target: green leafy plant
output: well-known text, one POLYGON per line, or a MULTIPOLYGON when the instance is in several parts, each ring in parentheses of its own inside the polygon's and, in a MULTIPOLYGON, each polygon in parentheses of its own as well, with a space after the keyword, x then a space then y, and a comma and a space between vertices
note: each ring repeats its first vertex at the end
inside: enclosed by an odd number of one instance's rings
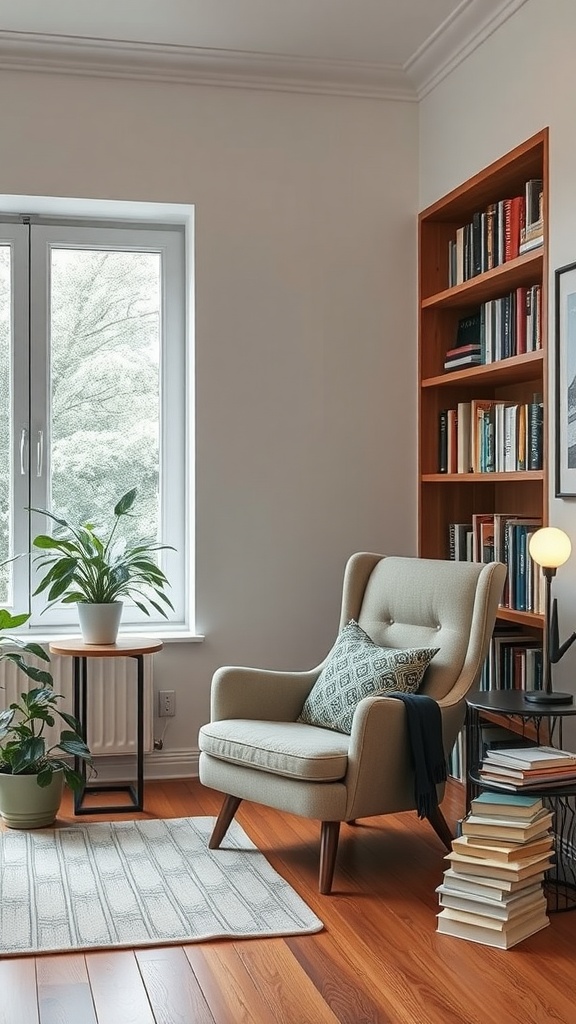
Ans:
POLYGON ((39 787, 48 787, 55 771, 62 769, 66 783, 74 790, 83 785, 80 773, 74 770, 64 756, 79 758, 88 764, 92 763, 91 753, 81 736, 79 723, 73 716, 59 709, 57 705, 63 696, 54 692, 52 676, 49 672, 28 663, 22 653, 33 655, 48 663, 49 657, 40 645, 23 642, 19 637, 4 634, 4 630, 18 628, 28 620, 29 614, 12 615, 5 609, 0 609, 0 660, 9 660, 38 685, 26 692, 22 692, 19 700, 0 712, 0 773, 15 775, 36 775, 39 787), (44 730, 55 725, 58 716, 67 727, 61 731, 58 742, 47 747, 44 730), (14 651, 8 648, 16 647, 21 650, 14 651))
POLYGON ((33 559, 40 570, 48 569, 35 590, 35 595, 47 591, 49 606, 57 602, 72 603, 106 604, 125 598, 131 599, 143 613, 150 615, 148 605, 167 618, 166 606, 173 607, 164 590, 169 581, 152 557, 155 552, 170 546, 142 542, 131 545, 123 538, 116 536, 118 526, 122 517, 129 517, 138 491, 134 488, 122 496, 113 509, 114 521, 107 535, 101 536, 95 525, 88 522, 75 526, 45 509, 31 509, 53 520, 57 528, 53 536, 41 534, 34 538, 32 545, 42 551, 33 559))

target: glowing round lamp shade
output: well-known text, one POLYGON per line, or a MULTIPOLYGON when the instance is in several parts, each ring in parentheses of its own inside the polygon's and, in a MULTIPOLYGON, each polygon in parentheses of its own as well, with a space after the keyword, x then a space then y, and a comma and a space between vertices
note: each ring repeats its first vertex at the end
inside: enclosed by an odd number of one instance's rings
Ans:
POLYGON ((529 552, 534 562, 544 568, 558 568, 567 561, 571 553, 571 542, 568 536, 560 529, 553 527, 546 527, 538 530, 534 533, 529 542, 529 552))

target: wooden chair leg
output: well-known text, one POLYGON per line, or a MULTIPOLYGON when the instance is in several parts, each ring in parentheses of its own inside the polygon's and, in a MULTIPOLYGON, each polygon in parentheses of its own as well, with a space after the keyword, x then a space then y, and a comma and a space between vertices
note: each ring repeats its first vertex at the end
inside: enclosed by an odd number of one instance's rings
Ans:
POLYGON ((320 854, 319 891, 322 894, 330 894, 331 890, 339 838, 340 821, 323 821, 321 827, 320 854))
POLYGON ((427 819, 440 839, 444 844, 447 850, 451 851, 453 836, 440 808, 437 806, 427 815, 427 819))
POLYGON ((228 829, 241 802, 241 799, 227 794, 224 800, 208 844, 209 849, 218 849, 228 829))

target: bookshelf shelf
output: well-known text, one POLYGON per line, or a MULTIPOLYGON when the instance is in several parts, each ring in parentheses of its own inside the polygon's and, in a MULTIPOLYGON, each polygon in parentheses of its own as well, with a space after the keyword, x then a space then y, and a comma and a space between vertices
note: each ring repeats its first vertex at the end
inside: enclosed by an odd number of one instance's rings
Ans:
POLYGON ((458 308, 475 305, 494 297, 495 292, 506 292, 519 286, 533 284, 541 278, 544 258, 543 247, 523 255, 454 287, 446 289, 421 300, 422 309, 441 309, 458 308))
POLYGON ((463 484, 495 482, 509 482, 514 483, 536 481, 541 481, 545 478, 543 471, 517 471, 506 473, 487 472, 479 473, 444 473, 422 474, 422 483, 463 484))
POLYGON ((498 618, 504 621, 508 621, 529 627, 538 630, 543 630, 544 626, 544 615, 532 612, 525 612, 500 606, 498 610, 498 618))
POLYGON ((453 371, 422 380, 421 388, 447 388, 464 384, 472 386, 476 386, 485 384, 500 385, 507 383, 515 383, 527 381, 541 382, 544 357, 542 350, 526 353, 490 363, 457 371, 453 371))
POLYGON ((548 466, 547 434, 548 354, 547 338, 548 302, 548 129, 544 129, 423 210, 419 217, 419 352, 418 356, 419 434, 418 488, 419 496, 419 554, 426 558, 477 557, 489 560, 491 547, 483 540, 476 545, 476 529, 481 520, 493 520, 493 556, 508 562, 508 590, 498 614, 496 631, 517 631, 528 648, 541 645, 543 629, 541 599, 527 551, 530 532, 547 523, 548 466), (522 226, 526 226, 525 242, 536 246, 520 255, 522 226), (477 345, 474 356, 465 357, 465 345, 477 345), (460 359, 460 365, 447 370, 445 365, 460 359), (525 547, 520 557, 517 543, 525 547), (464 364, 480 359, 479 365, 464 364), (536 195, 537 214, 532 204, 536 195))

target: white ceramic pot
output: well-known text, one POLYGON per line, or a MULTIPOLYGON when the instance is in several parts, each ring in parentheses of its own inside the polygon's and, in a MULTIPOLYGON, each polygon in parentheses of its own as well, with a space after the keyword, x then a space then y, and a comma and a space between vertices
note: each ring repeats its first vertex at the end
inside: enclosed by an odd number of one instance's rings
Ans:
POLYGON ((112 644, 116 643, 123 607, 123 602, 114 602, 107 604, 79 603, 77 604, 80 627, 83 640, 86 644, 112 644))
POLYGON ((0 773, 0 814, 4 823, 10 828, 21 829, 31 829, 49 826, 55 821, 61 802, 64 780, 63 769, 58 769, 53 773, 51 783, 46 787, 40 787, 37 783, 37 775, 13 775, 0 773))

